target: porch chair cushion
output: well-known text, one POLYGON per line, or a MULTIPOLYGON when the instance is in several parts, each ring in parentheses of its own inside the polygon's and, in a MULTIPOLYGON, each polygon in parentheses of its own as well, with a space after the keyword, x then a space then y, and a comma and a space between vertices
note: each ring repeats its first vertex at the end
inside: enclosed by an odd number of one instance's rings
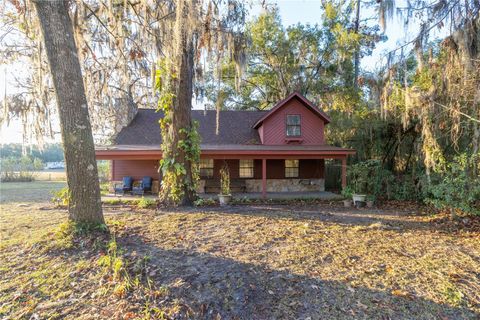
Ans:
POLYGON ((152 184, 152 178, 147 176, 146 176, 142 178, 142 179, 139 183, 134 185, 132 191, 133 194, 136 195, 142 195, 146 192, 151 192, 152 184))
POLYGON ((124 193, 132 190, 133 180, 133 178, 129 176, 125 176, 127 177, 123 177, 122 182, 121 184, 115 184, 114 187, 115 195, 118 191, 118 193, 124 194, 124 193))
POLYGON ((144 191, 147 192, 147 191, 150 192, 152 188, 152 178, 148 176, 146 176, 142 178, 142 183, 144 191))

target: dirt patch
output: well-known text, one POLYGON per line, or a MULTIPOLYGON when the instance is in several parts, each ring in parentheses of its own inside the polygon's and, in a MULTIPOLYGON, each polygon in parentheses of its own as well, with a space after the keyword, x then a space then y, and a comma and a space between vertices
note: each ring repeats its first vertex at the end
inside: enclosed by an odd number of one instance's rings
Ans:
POLYGON ((426 214, 414 206, 400 205, 376 209, 346 209, 335 203, 318 203, 310 205, 250 205, 172 210, 164 210, 155 214, 153 210, 123 210, 106 209, 107 221, 120 251, 119 255, 132 273, 132 285, 119 293, 119 282, 101 271, 98 262, 102 255, 91 246, 76 245, 67 249, 50 249, 42 239, 50 239, 58 226, 66 217, 65 211, 39 209, 46 204, 24 206, 3 203, 0 224, 0 262, 0 316, 7 318, 28 318, 35 314, 38 318, 107 319, 167 318, 176 319, 396 319, 477 319, 480 315, 480 235, 477 219, 464 220, 426 214))

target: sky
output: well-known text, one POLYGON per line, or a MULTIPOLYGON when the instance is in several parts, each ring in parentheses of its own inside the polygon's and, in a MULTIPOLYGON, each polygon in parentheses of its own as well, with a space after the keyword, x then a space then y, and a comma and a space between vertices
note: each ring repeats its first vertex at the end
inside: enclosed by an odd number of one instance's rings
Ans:
MULTIPOLYGON (((320 0, 279 0, 277 2, 282 20, 283 24, 287 26, 299 23, 306 24, 321 24, 321 17, 320 0)), ((388 39, 386 42, 379 43, 371 56, 363 58, 361 62, 363 70, 373 71, 379 67, 383 58, 385 57, 385 53, 397 47, 402 42, 410 38, 404 39, 405 32, 404 28, 395 17, 394 20, 389 24, 385 33, 388 39)), ((0 65, 0 93, 3 97, 6 88, 7 94, 17 92, 13 87, 8 85, 10 79, 15 75, 21 74, 23 72, 27 72, 22 65, 8 66, 0 65)), ((4 125, 0 128, 0 143, 9 143, 13 142, 18 143, 22 143, 22 131, 19 121, 11 121, 9 128, 4 125)), ((418 27, 412 24, 406 34, 411 37, 415 36, 418 27)), ((250 13, 253 16, 258 15, 261 10, 260 5, 254 5, 250 13)), ((397 6, 405 6, 406 1, 397 1, 397 6)), ((60 139, 59 135, 55 139, 60 139)), ((371 15, 375 14, 372 10, 371 15)))

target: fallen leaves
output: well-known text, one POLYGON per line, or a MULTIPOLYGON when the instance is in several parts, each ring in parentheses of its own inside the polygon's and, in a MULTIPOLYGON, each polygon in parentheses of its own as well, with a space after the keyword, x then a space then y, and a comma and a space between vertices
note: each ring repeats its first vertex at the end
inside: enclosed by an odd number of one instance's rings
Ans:
POLYGON ((139 289, 125 287, 111 276, 101 274, 96 264, 99 254, 93 254, 87 246, 55 252, 41 243, 44 237, 52 237, 55 225, 65 217, 63 212, 52 210, 47 212, 24 207, 11 207, 8 219, 15 222, 6 230, 0 230, 7 242, 0 247, 1 271, 6 277, 0 280, 0 314, 46 317, 54 312, 72 315, 83 315, 87 318, 135 319, 145 312, 153 316, 171 318, 197 318, 202 314, 211 319, 246 319, 253 315, 259 318, 343 318, 347 317, 392 319, 405 317, 420 318, 425 314, 434 318, 445 312, 464 319, 479 311, 477 288, 480 288, 478 249, 479 234, 473 232, 477 220, 461 221, 458 225, 450 221, 439 222, 428 216, 418 216, 392 210, 376 211, 323 207, 320 215, 318 207, 265 205, 230 207, 228 214, 219 211, 205 213, 200 210, 166 212, 156 217, 148 213, 106 215, 116 235, 133 274, 139 275, 139 289), (72 301, 62 306, 44 307, 47 302, 56 301, 72 301), (469 227, 467 234, 456 232, 469 227), (34 233, 28 240, 26 230, 34 233), (469 308, 457 308, 461 302, 469 308), (35 298, 26 301, 27 295, 35 298), (446 231, 456 227, 452 233, 446 231))

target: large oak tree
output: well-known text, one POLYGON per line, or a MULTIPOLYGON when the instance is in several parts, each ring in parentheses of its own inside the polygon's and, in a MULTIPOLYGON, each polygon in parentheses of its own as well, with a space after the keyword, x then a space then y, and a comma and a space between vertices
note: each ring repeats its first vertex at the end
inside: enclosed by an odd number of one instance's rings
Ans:
POLYGON ((68 1, 58 0, 42 1, 38 0, 34 2, 40 22, 46 51, 52 76, 60 120, 61 130, 66 163, 67 179, 70 194, 68 210, 70 219, 76 222, 87 223, 104 223, 100 195, 97 167, 95 156, 94 145, 82 75, 70 17, 68 11, 68 1))

